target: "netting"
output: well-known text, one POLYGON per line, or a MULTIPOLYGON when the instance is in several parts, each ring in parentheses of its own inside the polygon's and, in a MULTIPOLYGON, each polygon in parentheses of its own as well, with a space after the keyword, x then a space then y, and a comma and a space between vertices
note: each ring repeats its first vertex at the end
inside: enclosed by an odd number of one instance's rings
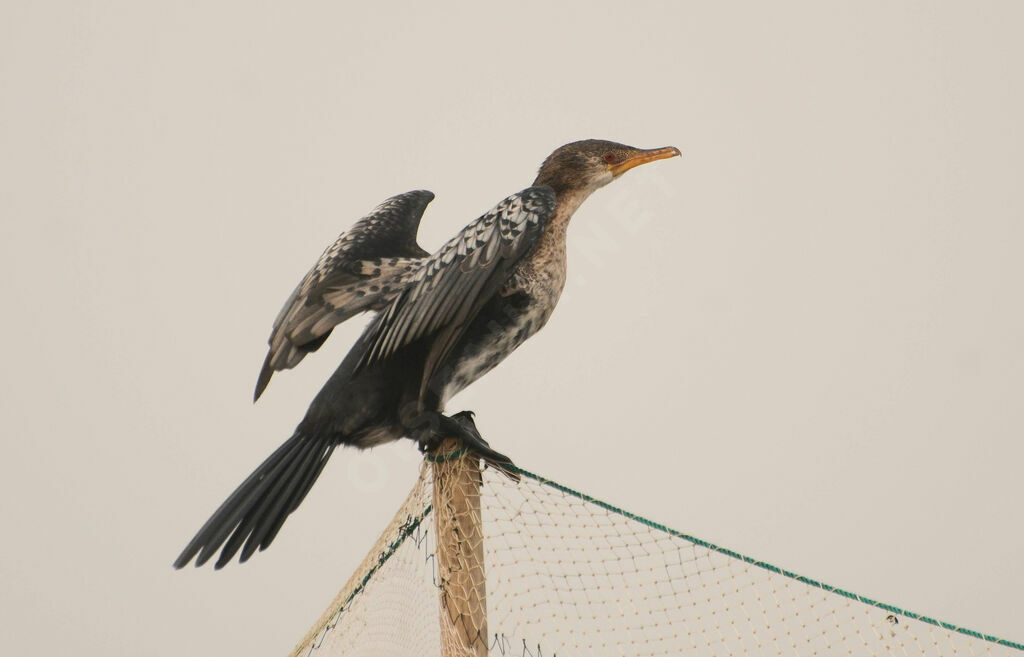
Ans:
POLYGON ((481 474, 472 458, 461 456, 424 464, 420 477, 401 509, 357 572, 292 654, 306 656, 444 655, 535 657, 677 655, 711 656, 742 655, 925 655, 1024 655, 1023 645, 964 629, 836 589, 666 528, 525 471, 518 483, 488 468, 481 474))

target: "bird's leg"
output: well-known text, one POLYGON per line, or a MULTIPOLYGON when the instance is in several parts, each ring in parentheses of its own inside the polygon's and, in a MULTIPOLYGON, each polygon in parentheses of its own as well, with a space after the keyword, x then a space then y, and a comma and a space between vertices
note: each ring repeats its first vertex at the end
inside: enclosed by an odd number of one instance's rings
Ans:
POLYGON ((440 431, 440 427, 442 415, 435 411, 420 411, 405 417, 403 423, 408 431, 408 436, 417 442, 419 450, 423 453, 430 453, 439 447, 446 436, 440 431))

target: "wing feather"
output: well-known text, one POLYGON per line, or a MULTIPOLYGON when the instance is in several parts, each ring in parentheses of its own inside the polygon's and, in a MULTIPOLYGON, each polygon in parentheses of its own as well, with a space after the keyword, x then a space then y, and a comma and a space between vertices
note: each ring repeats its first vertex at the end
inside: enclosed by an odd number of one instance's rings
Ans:
POLYGON ((389 198, 343 233, 325 251, 289 297, 275 320, 269 340, 269 350, 257 382, 255 398, 259 398, 274 372, 296 366, 306 354, 317 349, 336 325, 363 311, 384 309, 414 276, 421 263, 429 254, 417 245, 416 236, 423 213, 435 196, 429 191, 416 190, 389 198))
POLYGON ((390 357, 404 347, 429 336, 433 336, 424 377, 424 386, 458 341, 467 326, 487 301, 505 283, 513 268, 532 248, 555 208, 555 193, 548 187, 531 187, 505 199, 494 208, 470 224, 422 264, 408 284, 368 328, 364 335, 366 347, 357 369, 362 369, 390 357))

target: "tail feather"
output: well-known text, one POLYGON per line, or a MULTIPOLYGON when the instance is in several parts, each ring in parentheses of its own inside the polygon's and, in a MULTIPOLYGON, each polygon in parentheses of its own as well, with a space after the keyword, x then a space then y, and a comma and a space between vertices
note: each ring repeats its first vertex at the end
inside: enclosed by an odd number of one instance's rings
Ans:
MULTIPOLYGON (((248 513, 237 527, 224 547, 215 565, 215 569, 221 568, 229 562, 243 545, 246 545, 238 561, 245 562, 256 551, 257 547, 261 550, 269 546, 289 514, 297 508, 304 497, 280 495, 269 489, 262 496, 256 506, 265 507, 270 499, 288 500, 281 508, 259 513, 248 513)), ((327 446, 325 455, 323 445, 311 442, 310 445, 316 449, 309 449, 310 456, 321 455, 313 466, 303 465, 291 479, 298 482, 297 487, 305 486, 307 492, 318 477, 334 448, 333 444, 327 446)), ((281 481, 285 480, 286 476, 282 474, 281 481)))
POLYGON ((214 568, 217 569, 223 568, 226 564, 230 562, 250 534, 256 522, 257 518, 254 514, 249 514, 238 525, 222 549, 219 557, 215 563, 214 568))
MULTIPOLYGON (((239 523, 244 524, 247 516, 251 514, 253 509, 258 509, 267 487, 275 481, 300 452, 303 443, 297 440, 286 453, 272 463, 265 462, 252 474, 259 474, 255 481, 247 487, 249 492, 235 503, 230 513, 225 514, 222 519, 211 528, 206 541, 196 560, 197 567, 203 565, 213 556, 239 523), (271 466, 265 471, 261 472, 265 464, 271 466)), ((245 481, 239 488, 246 487, 245 481)))
POLYGON ((206 522, 175 562, 175 566, 179 568, 187 564, 191 557, 197 554, 196 565, 201 566, 213 555, 260 493, 266 481, 287 462, 288 456, 300 446, 300 441, 294 437, 287 441, 246 478, 206 522))
POLYGON ((255 527, 250 534, 242 550, 240 558, 241 563, 247 561, 259 546, 269 527, 273 525, 279 516, 287 517, 291 510, 287 505, 290 501, 291 495, 302 474, 312 469, 314 459, 318 450, 316 444, 311 443, 303 447, 303 452, 295 458, 290 466, 264 495, 261 500, 261 507, 255 527))
MULTIPOLYGON (((305 480, 296 493, 295 500, 292 507, 296 508, 300 505, 319 476, 337 445, 332 443, 328 445, 316 468, 309 472, 305 480)), ((269 539, 272 540, 273 536, 272 534, 269 539)))
POLYGON ((259 550, 264 550, 271 544, 290 512, 299 506, 325 466, 336 445, 330 444, 325 451, 321 452, 317 464, 307 472, 292 497, 287 508, 288 512, 279 514, 275 521, 270 525, 260 542, 259 550))
MULTIPOLYGON (((251 543, 262 548, 268 546, 289 514, 297 508, 302 499, 296 493, 310 488, 322 470, 333 449, 321 441, 296 433, 260 465, 222 504, 198 532, 174 562, 174 568, 182 568, 195 557, 197 567, 207 562, 227 540, 215 565, 219 569, 231 560, 243 543, 251 543)), ((253 552, 243 550, 242 562, 253 552)))
MULTIPOLYGON (((310 441, 301 445, 302 452, 293 452, 294 456, 290 458, 290 466, 273 479, 276 483, 268 482, 269 487, 260 493, 259 499, 255 500, 251 509, 233 531, 221 551, 214 568, 219 569, 224 567, 244 544, 259 532, 258 523, 265 521, 267 514, 263 513, 269 499, 273 499, 281 482, 287 480, 304 459, 303 455, 313 451, 309 448, 315 444, 310 441)), ((253 551, 243 551, 240 563, 248 560, 253 551)))

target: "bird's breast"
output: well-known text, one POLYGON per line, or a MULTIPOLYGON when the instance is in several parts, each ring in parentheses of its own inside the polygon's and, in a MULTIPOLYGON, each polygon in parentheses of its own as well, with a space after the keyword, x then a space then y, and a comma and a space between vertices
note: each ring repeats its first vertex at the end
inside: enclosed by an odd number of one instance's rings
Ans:
POLYGON ((496 296, 474 321, 461 343, 453 353, 450 361, 451 367, 447 372, 443 386, 443 403, 495 367, 523 343, 543 327, 549 318, 557 301, 557 293, 548 289, 537 296, 521 291, 510 294, 496 296))
POLYGON ((566 265, 564 233, 542 236, 537 246, 512 272, 505 286, 491 299, 474 320, 460 343, 452 353, 443 385, 443 403, 492 369, 546 324, 556 306, 566 280, 566 265))

